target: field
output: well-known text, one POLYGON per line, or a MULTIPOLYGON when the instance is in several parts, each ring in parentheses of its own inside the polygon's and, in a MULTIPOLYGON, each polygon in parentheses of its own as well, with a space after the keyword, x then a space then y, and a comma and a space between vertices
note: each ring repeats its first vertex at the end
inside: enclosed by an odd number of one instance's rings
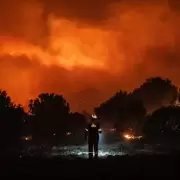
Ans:
POLYGON ((32 153, 37 151, 38 147, 30 147, 30 153, 25 152, 16 158, 8 157, 1 160, 1 176, 19 176, 25 178, 32 176, 45 176, 58 177, 61 179, 102 179, 111 179, 135 177, 139 178, 150 177, 167 177, 171 178, 177 176, 177 172, 179 167, 179 154, 169 154, 165 152, 155 150, 150 146, 146 146, 142 149, 138 148, 135 148, 129 143, 118 142, 114 143, 100 143, 99 148, 99 160, 87 160, 87 144, 81 145, 76 145, 60 146, 53 147, 50 151, 46 151, 43 147, 40 154, 32 153))
POLYGON ((142 155, 130 156, 126 155, 122 156, 107 157, 102 159, 96 160, 88 160, 81 158, 76 158, 69 160, 68 158, 56 157, 36 158, 38 157, 22 157, 18 159, 7 159, 1 162, 1 176, 17 176, 25 178, 35 176, 47 177, 49 176, 54 177, 58 177, 61 179, 102 179, 100 178, 107 179, 127 178, 131 177, 136 178, 153 177, 167 177, 171 178, 178 175, 179 163, 179 156, 161 155, 142 155))

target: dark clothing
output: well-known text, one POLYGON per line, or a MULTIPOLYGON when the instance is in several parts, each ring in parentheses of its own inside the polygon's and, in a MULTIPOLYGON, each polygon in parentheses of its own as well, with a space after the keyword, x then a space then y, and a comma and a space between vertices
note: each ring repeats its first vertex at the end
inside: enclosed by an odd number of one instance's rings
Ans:
POLYGON ((98 157, 98 145, 99 137, 99 133, 103 132, 102 131, 100 127, 100 124, 96 121, 91 122, 93 123, 88 124, 87 128, 86 129, 86 138, 88 138, 88 144, 89 158, 92 158, 93 157, 93 153, 95 153, 95 157, 98 157))
POLYGON ((98 140, 95 142, 93 142, 89 141, 88 143, 88 147, 89 157, 90 159, 93 158, 93 154, 95 153, 95 158, 99 157, 98 156, 98 140))

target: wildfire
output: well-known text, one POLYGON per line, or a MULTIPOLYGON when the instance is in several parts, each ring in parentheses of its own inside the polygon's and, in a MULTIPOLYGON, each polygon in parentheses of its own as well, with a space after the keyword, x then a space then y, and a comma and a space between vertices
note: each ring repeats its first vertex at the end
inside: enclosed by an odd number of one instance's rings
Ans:
POLYGON ((141 136, 137 136, 126 134, 125 133, 124 138, 125 138, 129 140, 132 139, 141 139, 143 137, 141 136))
MULTIPOLYGON (((150 50, 158 48, 176 48, 179 44, 179 16, 172 12, 166 1, 155 3, 144 3, 130 4, 125 2, 108 4, 106 8, 103 5, 99 10, 98 15, 102 14, 102 20, 92 19, 93 23, 89 22, 89 18, 85 21, 77 17, 82 13, 78 11, 73 17, 69 8, 63 8, 63 2, 60 1, 57 7, 59 14, 48 9, 38 1, 17 1, 16 8, 11 8, 0 11, 2 19, 0 17, 0 23, 2 31, 0 31, 0 88, 7 90, 9 95, 18 103, 27 104, 28 99, 35 97, 42 92, 52 92, 64 94, 72 107, 74 106, 78 110, 89 108, 89 103, 93 106, 100 103, 122 87, 132 90, 137 84, 141 83, 142 77, 145 78, 161 72, 167 76, 177 77, 173 68, 173 73, 169 73, 169 64, 168 71, 162 61, 164 56, 160 57, 153 54, 148 54, 150 50), (74 93, 94 87, 97 88, 101 97, 95 100, 88 95, 82 96, 80 102, 86 102, 80 107, 76 107, 78 98, 73 97, 74 93), (142 71, 140 80, 138 79, 140 70, 142 71), (131 83, 137 77, 136 83, 131 83), (43 15, 48 12, 46 19, 43 15)), ((9 8, 15 1, 11 3, 7 3, 9 8)), ((88 12, 92 15, 94 12, 88 12)), ((180 66, 176 65, 177 69, 180 66)))

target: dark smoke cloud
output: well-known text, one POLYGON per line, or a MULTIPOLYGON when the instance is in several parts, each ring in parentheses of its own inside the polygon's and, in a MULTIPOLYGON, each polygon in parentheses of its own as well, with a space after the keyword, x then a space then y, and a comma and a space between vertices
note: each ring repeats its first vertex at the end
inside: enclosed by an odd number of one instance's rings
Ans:
POLYGON ((176 11, 180 9, 180 3, 175 0, 168 0, 170 1, 162 0, 145 0, 147 1, 141 0, 76 0, 72 1, 62 0, 56 1, 58 0, 25 0, 27 1, 21 0, 2 0, 0 3, 0 23, 1 27, 0 31, 2 35, 25 36, 31 36, 34 41, 37 37, 40 38, 48 35, 48 31, 47 20, 49 15, 52 14, 60 18, 64 18, 77 21, 82 21, 87 24, 91 24, 99 26, 103 22, 110 18, 112 14, 109 11, 109 6, 113 4, 119 5, 120 4, 125 5, 123 4, 128 4, 133 7, 139 4, 155 4, 161 2, 167 2, 172 10, 176 11))

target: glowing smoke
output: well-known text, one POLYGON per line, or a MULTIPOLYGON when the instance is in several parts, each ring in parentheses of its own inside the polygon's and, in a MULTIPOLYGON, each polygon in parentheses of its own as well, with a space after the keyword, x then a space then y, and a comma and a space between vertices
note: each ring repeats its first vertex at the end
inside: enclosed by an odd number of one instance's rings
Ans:
POLYGON ((180 19, 178 9, 178 4, 173 5, 173 1, 150 0, 145 2, 140 0, 136 1, 127 0, 121 1, 116 0, 112 1, 106 0, 87 1, 83 0, 75 1, 67 1, 63 0, 57 1, 47 0, 43 1, 29 0, 25 1, 19 0, 7 0, 2 2, 3 6, 0 7, 0 23, 1 27, 0 32, 0 87, 8 91, 9 95, 17 102, 26 105, 29 98, 37 96, 40 92, 48 92, 63 93, 71 105, 73 110, 91 109, 96 105, 104 100, 121 88, 131 90, 137 86, 149 76, 161 75, 172 79, 175 83, 179 85, 180 81, 177 77, 178 71, 180 65, 179 60, 179 35, 180 19))

